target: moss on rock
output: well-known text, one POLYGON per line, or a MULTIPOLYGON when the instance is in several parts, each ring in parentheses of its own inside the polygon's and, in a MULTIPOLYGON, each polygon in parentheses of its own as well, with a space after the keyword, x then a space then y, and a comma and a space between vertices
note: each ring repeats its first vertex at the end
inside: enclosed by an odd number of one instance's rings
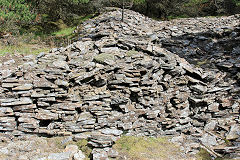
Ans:
POLYGON ((200 149, 200 150, 197 155, 197 160, 211 160, 212 159, 210 153, 209 153, 204 149, 200 149))
POLYGON ((130 50, 126 52, 126 56, 129 57, 133 56, 139 53, 140 52, 138 52, 134 50, 130 50))
POLYGON ((98 62, 96 63, 100 63, 103 64, 107 62, 105 61, 114 61, 114 55, 106 53, 102 53, 98 55, 97 54, 94 58, 94 61, 98 62))
POLYGON ((87 144, 88 144, 88 141, 85 139, 83 139, 76 142, 77 147, 78 145, 79 150, 80 150, 84 153, 86 157, 90 157, 92 151, 91 147, 90 149, 87 144))

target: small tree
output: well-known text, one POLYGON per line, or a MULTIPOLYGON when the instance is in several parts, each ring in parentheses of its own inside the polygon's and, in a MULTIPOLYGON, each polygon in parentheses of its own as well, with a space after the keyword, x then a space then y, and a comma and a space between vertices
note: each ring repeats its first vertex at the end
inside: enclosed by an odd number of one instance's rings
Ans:
POLYGON ((37 16, 31 9, 31 7, 27 2, 26 0, 0 0, 0 26, 1 24, 0 32, 9 31, 14 31, 17 27, 31 23, 35 21, 37 16))
POLYGON ((114 5, 122 8, 122 21, 124 21, 124 11, 125 9, 129 9, 133 7, 133 5, 143 3, 146 1, 144 0, 110 0, 109 2, 114 5))
POLYGON ((128 9, 132 8, 133 5, 136 4, 144 3, 146 0, 122 0, 122 21, 124 21, 124 9, 127 8, 128 9))

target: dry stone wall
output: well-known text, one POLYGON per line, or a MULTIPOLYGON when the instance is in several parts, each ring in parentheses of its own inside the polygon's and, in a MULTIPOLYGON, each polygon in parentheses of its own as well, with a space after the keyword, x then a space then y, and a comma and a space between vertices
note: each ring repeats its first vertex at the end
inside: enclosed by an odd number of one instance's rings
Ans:
MULTIPOLYGON (((184 144, 187 152, 193 152, 201 147, 211 148, 213 155, 220 154, 229 154, 233 157, 238 157, 240 152, 239 147, 240 143, 239 108, 240 100, 238 96, 239 91, 234 80, 224 81, 225 73, 220 71, 197 68, 178 56, 163 48, 158 39, 176 34, 184 34, 189 31, 194 32, 194 28, 198 31, 208 30, 210 25, 198 27, 197 25, 187 24, 181 29, 174 27, 170 28, 165 22, 157 22, 132 11, 126 11, 125 21, 121 23, 121 12, 117 10, 99 16, 95 19, 84 22, 79 28, 79 40, 64 48, 53 49, 50 53, 40 53, 35 60, 29 60, 17 68, 7 69, 2 65, 0 77, 0 132, 9 135, 19 136, 29 134, 35 134, 47 136, 72 135, 77 139, 85 138, 89 139, 89 145, 95 148, 94 152, 97 156, 102 148, 111 147, 116 140, 123 134, 142 136, 154 136, 171 135, 175 137, 171 140, 184 144), (229 141, 228 147, 225 140, 229 141)), ((218 26, 225 22, 231 22, 230 26, 238 22, 236 17, 232 16, 218 22, 218 26)), ((201 22, 205 19, 191 19, 187 22, 201 22)), ((214 22, 212 29, 216 28, 214 22)))

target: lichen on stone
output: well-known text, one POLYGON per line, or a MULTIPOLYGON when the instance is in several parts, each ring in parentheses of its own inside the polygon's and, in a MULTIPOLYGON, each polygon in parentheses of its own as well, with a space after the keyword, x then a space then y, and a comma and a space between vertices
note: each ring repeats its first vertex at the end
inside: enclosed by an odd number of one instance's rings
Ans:
POLYGON ((95 62, 103 64, 107 62, 105 61, 114 61, 114 55, 106 53, 102 53, 94 57, 94 60, 95 62))
POLYGON ((130 50, 126 52, 126 57, 131 57, 138 54, 140 52, 138 52, 134 50, 130 50))

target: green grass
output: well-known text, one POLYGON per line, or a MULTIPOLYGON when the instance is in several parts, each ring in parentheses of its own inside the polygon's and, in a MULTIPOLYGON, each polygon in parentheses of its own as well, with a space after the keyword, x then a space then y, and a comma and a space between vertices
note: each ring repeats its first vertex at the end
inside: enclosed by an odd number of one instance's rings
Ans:
POLYGON ((89 14, 85 16, 80 16, 75 19, 75 21, 78 21, 74 24, 77 25, 89 19, 94 18, 94 14, 89 14))
POLYGON ((87 146, 88 141, 85 139, 84 139, 77 141, 75 144, 78 146, 79 150, 80 150, 84 153, 86 157, 90 157, 92 150, 92 149, 87 146))
POLYGON ((59 37, 59 36, 62 37, 69 36, 73 34, 73 31, 77 28, 75 27, 67 27, 69 28, 65 28, 63 29, 52 33, 52 35, 59 37))
POLYGON ((200 149, 200 150, 197 155, 197 160, 212 160, 211 155, 204 149, 200 149))
MULTIPOLYGON (((85 21, 94 17, 94 14, 88 14, 90 15, 82 16, 78 16, 75 18, 74 18, 72 23, 74 23, 70 26, 68 26, 64 25, 67 27, 63 27, 59 30, 52 32, 51 35, 59 37, 59 36, 61 37, 65 37, 72 36, 73 34, 73 32, 79 24, 85 21)), ((62 21, 61 25, 63 23, 62 21)))
POLYGON ((64 144, 62 144, 62 142, 64 138, 65 137, 55 137, 51 139, 52 142, 53 140, 57 148, 62 150, 63 149, 68 145, 77 145, 79 150, 81 150, 84 154, 87 157, 83 160, 90 160, 90 158, 89 158, 91 154, 92 150, 93 149, 89 148, 87 144, 88 144, 88 141, 86 139, 82 139, 76 142, 77 141, 70 141, 64 144))
POLYGON ((115 149, 122 155, 126 155, 129 160, 136 160, 134 159, 140 160, 157 159, 166 160, 170 158, 169 155, 178 157, 178 154, 180 151, 178 147, 168 141, 168 139, 164 137, 160 138, 143 137, 127 136, 122 136, 116 143, 113 147, 115 149))
POLYGON ((62 46, 67 45, 67 40, 72 39, 75 35, 73 32, 76 28, 77 25, 91 18, 93 18, 93 14, 90 14, 86 16, 77 16, 77 17, 72 24, 74 26, 67 26, 64 22, 60 20, 56 22, 54 22, 55 25, 59 25, 61 29, 50 32, 49 31, 43 32, 44 28, 41 26, 32 26, 28 29, 23 28, 19 30, 20 35, 14 35, 14 38, 16 42, 11 45, 2 44, 0 40, 0 57, 1 55, 12 54, 24 54, 22 55, 31 54, 38 54, 42 52, 46 52, 50 50, 51 48, 60 46, 58 44, 64 45, 62 46))
POLYGON ((22 55, 32 54, 36 55, 42 52, 46 52, 50 50, 50 48, 41 46, 32 45, 28 44, 23 44, 25 45, 21 45, 15 46, 17 45, 9 46, 0 46, 0 55, 13 54, 24 54, 22 55))

